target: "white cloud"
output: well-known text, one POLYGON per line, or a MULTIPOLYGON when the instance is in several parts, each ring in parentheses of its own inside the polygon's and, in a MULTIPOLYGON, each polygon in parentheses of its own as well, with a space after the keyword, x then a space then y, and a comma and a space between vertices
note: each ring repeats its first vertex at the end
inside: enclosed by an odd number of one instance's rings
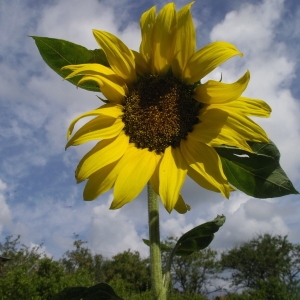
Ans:
MULTIPOLYGON (((279 148, 281 153, 281 164, 293 182, 299 181, 299 175, 300 163, 297 152, 300 146, 300 126, 298 120, 300 109, 298 100, 293 97, 290 90, 291 83, 295 76, 296 62, 291 60, 288 45, 276 40, 275 33, 284 9, 284 1, 264 1, 256 5, 248 4, 242 5, 239 10, 228 13, 224 19, 212 29, 210 36, 211 40, 223 40, 233 42, 246 55, 242 58, 235 58, 218 68, 210 78, 220 78, 221 72, 226 82, 231 82, 248 69, 251 73, 251 80, 249 86, 244 94, 250 97, 264 99, 273 109, 271 119, 262 119, 256 118, 255 121, 261 124, 279 148)), ((269 203, 265 200, 250 199, 241 193, 237 192, 232 195, 231 199, 211 206, 210 211, 218 214, 222 211, 228 217, 225 224, 216 235, 216 240, 211 244, 223 248, 229 246, 234 242, 241 242, 252 237, 254 233, 268 232, 280 234, 289 234, 293 235, 287 221, 298 213, 284 212, 280 209, 283 198, 269 203)))
POLYGON ((137 22, 133 24, 129 23, 124 28, 123 19, 129 13, 124 2, 122 10, 117 12, 113 2, 100 2, 96 0, 91 0, 88 5, 79 0, 73 0, 71 1, 61 1, 53 5, 44 8, 38 28, 39 34, 42 34, 51 37, 66 39, 75 43, 81 44, 89 49, 94 49, 99 47, 94 38, 92 33, 92 29, 104 30, 116 35, 131 47, 137 49, 140 38, 139 26, 137 22), (72 9, 70 11, 70 5, 72 5, 72 9))
MULTIPOLYGON (((90 233, 90 243, 93 250, 98 253, 101 253, 105 256, 111 256, 128 249, 140 252, 142 256, 148 256, 149 252, 148 247, 143 242, 136 229, 136 225, 128 215, 123 213, 122 210, 108 210, 112 200, 111 196, 107 203, 94 207, 92 214, 92 219, 90 233)), ((132 209, 136 209, 135 203, 130 203, 132 209)))
POLYGON ((250 239, 254 236, 253 235, 267 232, 273 234, 279 234, 284 235, 288 233, 289 229, 282 217, 278 208, 274 205, 263 200, 257 199, 250 199, 245 203, 241 203, 235 213, 229 215, 224 225, 221 229, 219 234, 216 235, 217 238, 215 242, 220 248, 230 247, 234 243, 240 243, 250 239), (228 242, 229 239, 230 245, 228 242))
POLYGON ((280 20, 281 13, 283 12, 283 6, 284 0, 277 0, 271 1, 265 0, 256 5, 247 3, 241 6, 238 11, 232 11, 226 15, 223 21, 216 25, 211 32, 211 40, 226 40, 236 44, 240 48, 244 48, 249 49, 254 52, 260 51, 264 51, 270 47, 271 47, 275 36, 274 28, 280 20))
MULTIPOLYGON (((111 199, 105 194, 94 202, 83 202, 81 192, 84 185, 76 186, 72 175, 79 160, 92 146, 84 145, 64 151, 65 133, 71 120, 85 111, 93 109, 101 104, 95 94, 79 89, 64 81, 45 65, 40 57, 33 41, 27 35, 39 35, 66 39, 93 49, 98 47, 91 32, 93 28, 105 30, 117 35, 132 48, 137 49, 140 41, 139 16, 132 16, 130 8, 138 4, 127 1, 128 7, 118 1, 102 1, 90 0, 88 6, 84 1, 72 0, 50 2, 29 7, 28 1, 15 1, 2 1, 0 5, 0 25, 7 30, 0 31, 0 38, 4 46, 0 50, 0 78, 1 102, 0 106, 5 112, 0 130, 2 155, 0 177, 7 179, 6 184, 0 180, 0 231, 5 227, 9 232, 22 235, 24 242, 36 244, 44 241, 47 253, 58 255, 72 247, 74 232, 88 238, 91 249, 109 256, 128 249, 137 250, 146 256, 149 250, 141 240, 148 237, 146 196, 143 192, 136 200, 117 211, 108 210, 111 199), (6 185, 17 190, 9 199, 6 185), (130 21, 124 21, 130 15, 130 21)), ((256 4, 241 4, 238 9, 227 14, 225 18, 212 28, 210 40, 226 40, 236 44, 245 56, 241 58, 235 57, 212 73, 211 78, 219 79, 221 71, 225 82, 233 81, 249 68, 251 75, 251 80, 245 95, 266 100, 273 108, 272 118, 268 119, 256 119, 265 129, 279 147, 282 155, 281 163, 292 180, 300 182, 298 152, 300 140, 299 133, 299 103, 289 89, 298 66, 289 54, 289 41, 278 41, 276 36, 284 8, 284 1, 279 0, 269 1, 265 0, 256 4)), ((239 192, 233 193, 230 200, 225 200, 221 195, 204 190, 188 179, 182 192, 186 201, 193 209, 185 215, 169 214, 161 208, 161 232, 163 238, 172 235, 177 236, 202 223, 212 220, 219 214, 225 213, 227 221, 217 234, 212 247, 224 248, 248 239, 259 232, 289 233, 298 243, 300 238, 297 232, 299 211, 296 201, 289 197, 272 200, 255 200, 239 192)), ((194 18, 201 4, 196 2, 193 8, 194 18)), ((177 9, 185 4, 180 0, 177 9)), ((293 37, 298 36, 294 28, 293 37)), ((202 20, 195 20, 196 25, 202 20)))
POLYGON ((6 203, 5 194, 7 187, 6 183, 1 180, 1 177, 0 180, 0 235, 4 227, 7 226, 11 221, 11 211, 8 204, 6 203))
POLYGON ((186 232, 190 230, 194 227, 192 223, 185 224, 188 222, 185 216, 186 215, 175 214, 175 216, 173 217, 169 216, 169 218, 162 220, 161 225, 161 233, 164 238, 171 236, 174 237, 179 237, 185 233, 186 232))
POLYGON ((243 5, 240 10, 231 12, 226 15, 225 19, 214 27, 210 36, 212 41, 221 39, 229 41, 235 44, 246 55, 241 59, 234 59, 232 64, 229 63, 219 68, 218 72, 222 72, 224 77, 233 81, 237 78, 234 74, 240 74, 248 69, 250 70, 251 76, 250 84, 244 94, 251 97, 265 100, 272 108, 272 114, 270 119, 255 119, 255 121, 261 124, 278 147, 282 155, 281 160, 282 165, 292 180, 299 180, 300 176, 300 162, 297 158, 297 150, 300 146, 300 125, 298 118, 300 111, 299 101, 293 97, 290 90, 292 82, 295 76, 296 62, 291 60, 289 46, 280 41, 276 40, 276 31, 284 11, 284 0, 269 1, 265 1, 257 5, 247 4, 243 5))

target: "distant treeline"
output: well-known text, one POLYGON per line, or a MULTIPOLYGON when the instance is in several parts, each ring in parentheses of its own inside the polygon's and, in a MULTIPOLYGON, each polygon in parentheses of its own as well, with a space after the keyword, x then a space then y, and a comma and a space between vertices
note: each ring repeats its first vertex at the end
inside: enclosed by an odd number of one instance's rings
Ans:
MULTIPOLYGON (((265 234, 258 235, 250 241, 221 253, 209 248, 185 257, 175 257, 172 267, 172 282, 169 289, 168 300, 193 299, 197 300, 212 299, 296 300, 300 298, 300 245, 296 245, 289 242, 287 236, 265 234)), ((83 241, 75 235, 72 249, 65 252, 61 258, 57 260, 47 257, 41 250, 42 245, 32 248, 20 243, 20 237, 7 236, 4 242, 0 244, 0 272, 0 300, 44 300, 51 299, 64 288, 78 286, 89 287, 101 282, 105 282, 111 285, 117 294, 124 299, 132 300, 139 299, 152 299, 149 291, 151 285, 149 260, 141 257, 139 252, 128 250, 106 259, 100 254, 93 254, 83 241), (5 257, 11 259, 6 261, 5 257)), ((174 239, 169 237, 166 243, 172 246, 174 239)), ((167 253, 163 253, 162 260, 166 262, 167 253)))

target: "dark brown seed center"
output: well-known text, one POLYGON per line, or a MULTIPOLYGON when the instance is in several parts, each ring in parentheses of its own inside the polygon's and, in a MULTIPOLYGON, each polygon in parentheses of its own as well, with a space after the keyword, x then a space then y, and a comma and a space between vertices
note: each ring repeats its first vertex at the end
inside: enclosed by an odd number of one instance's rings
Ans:
POLYGON ((156 151, 156 153, 163 153, 168 146, 179 147, 181 140, 186 138, 189 132, 193 131, 193 126, 199 122, 198 114, 202 104, 192 98, 193 91, 194 87, 186 85, 176 78, 172 76, 150 75, 149 77, 141 78, 132 86, 128 95, 125 99, 123 121, 125 124, 124 131, 130 138, 130 142, 135 144, 137 148, 147 148, 151 151, 156 151))

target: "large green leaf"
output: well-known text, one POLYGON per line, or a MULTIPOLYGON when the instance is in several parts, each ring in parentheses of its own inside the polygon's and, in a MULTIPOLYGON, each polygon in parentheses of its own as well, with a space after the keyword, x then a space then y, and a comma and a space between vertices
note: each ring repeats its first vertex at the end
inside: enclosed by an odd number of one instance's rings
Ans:
POLYGON ((249 143, 254 153, 250 153, 240 149, 232 147, 223 146, 214 148, 221 158, 224 171, 230 183, 238 189, 251 196, 258 198, 269 198, 278 197, 291 194, 298 194, 298 192, 295 188, 279 164, 280 154, 278 148, 272 143, 253 143, 249 143))
POLYGON ((122 300, 114 291, 111 286, 105 283, 100 283, 96 285, 88 288, 89 287, 74 287, 66 288, 62 291, 54 296, 51 300, 67 300, 65 299, 72 300, 96 300, 100 299, 107 300, 122 300))
MULTIPOLYGON (((109 66, 105 53, 102 49, 90 50, 82 46, 75 44, 71 42, 59 39, 44 37, 32 36, 42 57, 47 64, 51 68, 58 74, 64 78, 72 71, 68 70, 61 70, 61 68, 67 65, 75 64, 94 63, 103 64, 101 65, 109 66)), ((93 81, 87 81, 82 84, 78 87, 80 87, 87 90, 96 92, 100 92, 99 86, 93 81)), ((77 86, 79 81, 83 76, 77 76, 67 80, 77 86)))

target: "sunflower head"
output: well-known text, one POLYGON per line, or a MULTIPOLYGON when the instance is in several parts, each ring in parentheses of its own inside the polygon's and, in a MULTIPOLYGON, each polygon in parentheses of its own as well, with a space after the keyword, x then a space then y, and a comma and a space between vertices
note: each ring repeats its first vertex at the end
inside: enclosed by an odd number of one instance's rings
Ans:
POLYGON ((147 148, 151 151, 155 151, 157 154, 163 153, 166 148, 170 146, 174 148, 179 147, 182 139, 186 139, 188 133, 193 130, 193 126, 199 122, 198 115, 201 107, 201 103, 193 99, 193 87, 185 84, 171 74, 169 75, 149 75, 138 80, 130 89, 129 95, 125 97, 123 120, 125 133, 130 137, 130 142, 135 144, 137 148, 147 148))
POLYGON ((214 42, 196 51, 196 34, 190 10, 193 2, 176 11, 175 3, 166 4, 157 14, 155 6, 143 13, 140 20, 141 34, 141 42, 139 52, 130 49, 117 37, 105 31, 93 30, 96 41, 105 53, 109 66, 98 64, 69 65, 63 68, 73 71, 66 77, 82 76, 79 84, 88 81, 94 81, 99 85, 99 89, 106 98, 108 102, 99 108, 83 114, 72 121, 68 133, 69 140, 67 146, 80 144, 93 140, 99 141, 95 147, 84 156, 77 167, 76 176, 78 182, 88 180, 84 190, 84 199, 92 200, 113 187, 115 196, 110 208, 116 209, 133 200, 149 182, 169 212, 175 209, 182 214, 191 208, 185 204, 180 192, 187 175, 204 188, 220 193, 228 198, 232 189, 224 173, 220 158, 214 148, 221 145, 233 146, 247 151, 251 151, 247 141, 264 142, 268 141, 267 135, 249 116, 269 117, 271 109, 264 101, 242 97, 250 79, 248 70, 240 79, 231 84, 210 80, 201 85, 200 80, 222 63, 235 55, 243 56, 234 45, 221 41, 214 42), (70 138, 75 124, 80 119, 87 116, 95 116, 92 120, 86 123, 70 138))

